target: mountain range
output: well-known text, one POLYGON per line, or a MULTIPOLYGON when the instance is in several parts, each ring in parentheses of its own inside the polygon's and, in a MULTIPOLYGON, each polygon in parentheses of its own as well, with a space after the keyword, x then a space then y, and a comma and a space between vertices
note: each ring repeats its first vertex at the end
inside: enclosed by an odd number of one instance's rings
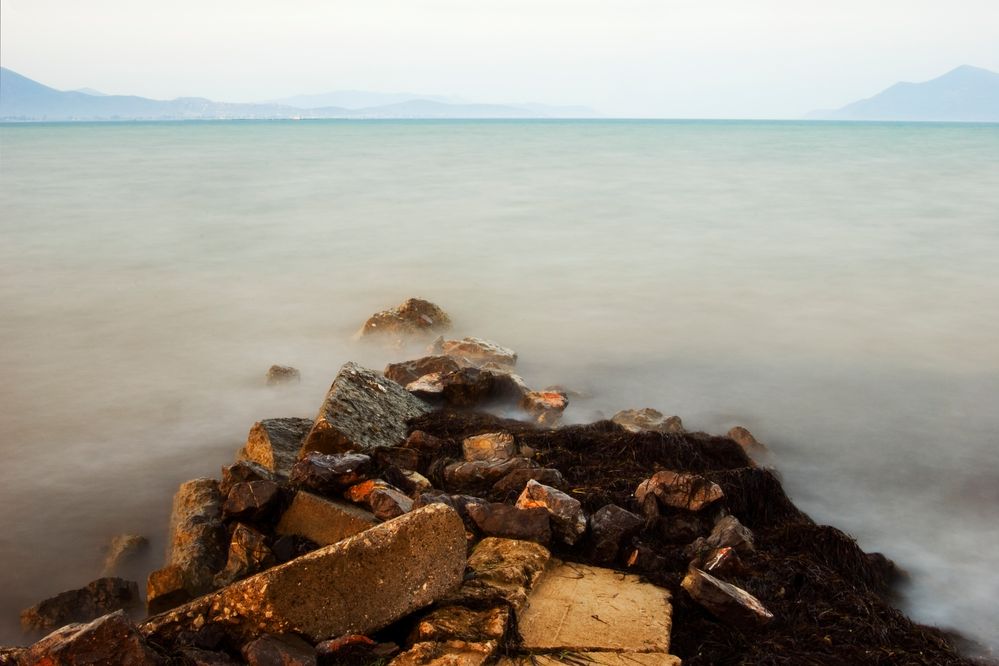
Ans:
POLYGON ((260 103, 229 103, 194 97, 159 100, 127 95, 110 95, 88 88, 70 91, 62 91, 44 85, 6 68, 0 68, 0 120, 19 121, 167 120, 220 119, 419 118, 564 118, 597 117, 597 113, 585 107, 557 107, 532 104, 481 104, 462 102, 449 98, 401 93, 372 93, 360 91, 344 91, 318 95, 306 95, 260 103))
POLYGON ((872 97, 854 102, 836 110, 826 110, 811 112, 807 117, 813 119, 842 120, 988 122, 999 122, 999 73, 980 68, 965 65, 956 68, 937 78, 921 83, 900 82, 872 97))

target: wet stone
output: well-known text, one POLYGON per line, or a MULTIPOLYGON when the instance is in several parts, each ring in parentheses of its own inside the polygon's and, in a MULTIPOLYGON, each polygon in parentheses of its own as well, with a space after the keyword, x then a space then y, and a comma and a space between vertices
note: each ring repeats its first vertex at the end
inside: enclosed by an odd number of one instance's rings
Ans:
POLYGON ((639 516, 616 505, 610 504, 599 509, 591 515, 590 521, 592 552, 593 559, 598 563, 609 564, 615 562, 622 545, 639 532, 644 524, 644 520, 639 516))
POLYGON ((587 518, 579 501, 557 489, 541 484, 533 480, 529 480, 515 505, 521 509, 542 508, 548 512, 554 532, 562 541, 570 545, 575 544, 587 531, 587 518))
POLYGON ((273 472, 260 464, 249 460, 240 460, 233 464, 222 468, 222 478, 218 485, 221 496, 226 498, 233 486, 239 483, 264 480, 276 482, 277 478, 273 472))
POLYGON ((551 541, 551 533, 549 513, 546 509, 538 507, 526 508, 519 508, 505 504, 493 503, 468 505, 467 512, 483 535, 532 541, 545 545, 551 541))
POLYGON ((462 367, 446 373, 430 373, 406 385, 406 390, 421 398, 435 402, 440 402, 453 407, 473 407, 501 400, 507 394, 509 381, 501 380, 492 372, 471 367, 462 367))
POLYGON ((666 417, 663 413, 651 408, 621 410, 610 419, 626 430, 633 433, 646 432, 655 432, 680 434, 685 432, 681 419, 677 416, 666 417))
POLYGON ((319 643, 316 647, 319 666, 369 666, 382 663, 399 653, 399 647, 394 643, 378 643, 366 636, 357 634, 349 634, 344 636, 319 643))
POLYGON ((701 476, 664 470, 656 473, 638 486, 635 492, 636 499, 641 506, 648 495, 654 496, 663 505, 696 512, 721 499, 723 495, 721 488, 716 484, 701 476))
POLYGON ((242 654, 250 666, 316 666, 317 662, 316 652, 313 647, 299 637, 292 635, 282 635, 278 636, 266 634, 242 646, 242 654))
POLYGON ((722 581, 699 569, 691 568, 680 585, 692 598, 717 618, 731 625, 742 628, 757 628, 769 624, 773 619, 773 614, 768 611, 758 599, 743 589, 722 581))
POLYGON ((482 610, 473 609, 458 605, 451 605, 435 609, 418 622, 409 636, 409 642, 460 640, 474 642, 493 640, 499 640, 504 637, 509 619, 509 608, 505 606, 498 606, 482 610))
POLYGON ((487 491, 498 481, 514 470, 536 468, 536 463, 525 458, 515 457, 507 460, 493 461, 476 461, 452 463, 446 466, 443 473, 444 482, 448 490, 473 493, 487 491))
POLYGON ((499 646, 494 642, 475 643, 453 640, 440 642, 432 641, 418 643, 394 659, 389 666, 482 666, 490 660, 499 646))
POLYGON ((751 530, 743 525, 735 516, 727 515, 718 520, 709 536, 698 538, 687 549, 687 556, 695 557, 710 551, 725 547, 731 547, 743 555, 754 551, 754 536, 751 530))
POLYGON ((436 453, 446 444, 445 440, 434 436, 420 430, 416 430, 411 433, 403 444, 404 447, 428 453, 436 453))
POLYGON ((501 366, 515 366, 517 361, 517 354, 512 350, 501 346, 493 342, 473 337, 466 337, 460 340, 443 340, 440 346, 443 353, 449 356, 467 360, 476 366, 480 366, 490 363, 495 363, 501 366))
POLYGON ((45 600, 23 611, 20 616, 22 628, 27 632, 48 631, 72 623, 87 622, 117 610, 130 610, 138 607, 141 603, 137 583, 119 578, 107 577, 94 580, 83 588, 67 591, 45 600))
POLYGON ((693 560, 692 565, 714 576, 740 576, 747 573, 747 569, 735 549, 731 547, 722 547, 702 554, 693 560))
POLYGON ((534 480, 542 484, 563 490, 569 487, 559 470, 548 468, 521 468, 512 470, 495 483, 493 491, 504 494, 522 492, 528 481, 534 480))
POLYGON ((243 524, 238 524, 235 529, 230 544, 226 567, 215 576, 215 587, 223 587, 235 581, 256 573, 275 564, 275 558, 273 553, 267 545, 265 536, 259 532, 243 524))
POLYGON ((312 419, 294 418, 283 418, 265 419, 256 423, 251 427, 245 444, 237 455, 237 460, 246 460, 258 463, 267 469, 283 477, 287 476, 296 460, 304 439, 313 426, 312 419))
POLYGON ((461 365, 452 357, 445 355, 432 355, 413 360, 390 364, 385 368, 384 373, 387 378, 403 386, 407 385, 429 374, 436 373, 444 374, 460 369, 461 365))
POLYGON ((516 444, 513 436, 508 433, 497 432, 483 434, 463 439, 463 453, 466 461, 506 460, 514 456, 517 450, 516 444))
POLYGON ((28 648, 26 663, 49 666, 95 664, 113 664, 117 666, 147 666, 165 664, 166 660, 147 643, 123 611, 117 611, 84 624, 71 624, 55 631, 28 648))
POLYGON ((520 406, 540 424, 546 426, 554 426, 560 419, 562 414, 568 405, 568 398, 565 393, 553 391, 530 391, 521 398, 520 406))
POLYGON ((299 370, 290 366, 284 366, 274 364, 268 370, 266 376, 266 381, 267 385, 272 386, 291 383, 297 383, 301 381, 301 375, 299 370))
POLYGON ((377 448, 373 454, 373 458, 377 464, 383 467, 394 466, 403 470, 416 470, 420 468, 422 461, 420 452, 416 449, 401 447, 377 448))
POLYGON ((326 454, 315 452, 310 452, 292 467, 289 481, 292 486, 321 495, 332 496, 337 495, 351 486, 367 480, 371 472, 371 458, 367 455, 355 453, 326 454))
POLYGON ((276 482, 264 480, 237 483, 230 490, 223 506, 223 518, 256 521, 263 520, 276 511, 281 499, 281 490, 276 482))
POLYGON ((358 337, 378 336, 389 335, 393 337, 400 337, 429 334, 446 331, 451 328, 451 321, 448 315, 438 306, 426 300, 411 297, 398 306, 374 314, 367 320, 358 333, 358 337))

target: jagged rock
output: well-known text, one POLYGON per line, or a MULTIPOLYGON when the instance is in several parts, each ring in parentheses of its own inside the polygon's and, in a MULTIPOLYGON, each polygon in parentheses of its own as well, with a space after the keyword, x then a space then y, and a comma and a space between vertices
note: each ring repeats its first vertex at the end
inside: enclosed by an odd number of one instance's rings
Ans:
POLYGON ((71 624, 55 631, 28 648, 26 664, 42 666, 72 666, 88 664, 113 664, 117 666, 150 666, 167 663, 165 659, 146 642, 129 619, 124 611, 117 611, 84 624, 71 624))
POLYGON ((567 484, 561 473, 554 468, 522 468, 512 470, 494 484, 493 491, 505 494, 514 492, 518 494, 523 490, 528 481, 533 480, 545 485, 560 489, 567 489, 567 484))
POLYGON ((367 455, 355 453, 327 454, 310 452, 292 467, 289 479, 292 486, 315 493, 328 496, 336 495, 350 487, 370 478, 371 466, 371 458, 367 455))
POLYGON ((549 514, 546 509, 538 507, 521 509, 510 505, 497 503, 485 503, 467 505, 467 512, 483 535, 532 541, 546 545, 551 539, 551 534, 549 514))
POLYGON ((540 424, 546 426, 552 426, 558 423, 562 414, 568 405, 568 398, 565 393, 549 391, 530 391, 521 398, 520 406, 540 424))
POLYGON ((647 495, 651 495, 664 505, 696 512, 724 497, 722 490, 717 484, 697 475, 664 470, 656 473, 637 487, 635 495, 639 505, 643 505, 647 495))
POLYGON ((384 371, 385 376, 400 385, 405 386, 429 374, 436 373, 444 374, 460 369, 461 365, 452 357, 445 355, 433 355, 411 360, 387 365, 384 371))
POLYGON ((468 561, 466 580, 460 589, 445 601, 458 604, 484 598, 505 600, 516 613, 525 605, 528 595, 542 576, 551 557, 549 550, 542 545, 528 541, 493 537, 486 537, 474 548, 468 561))
POLYGON ((715 576, 737 576, 745 574, 747 570, 735 549, 731 547, 722 547, 702 554, 694 559, 691 564, 695 567, 715 576))
POLYGON ((117 610, 129 610, 135 608, 141 603, 137 583, 119 578, 107 577, 94 580, 83 588, 67 591, 45 600, 21 612, 20 617, 21 625, 25 632, 48 631, 72 623, 87 622, 117 610))
POLYGON ((0 666, 26 666, 28 663, 28 648, 22 647, 0 647, 0 666))
POLYGON ((764 626, 773 620, 773 614, 769 612, 757 598, 740 588, 724 582, 697 568, 690 568, 681 585, 693 599, 720 620, 741 628, 755 628, 764 626))
POLYGON ((113 537, 110 544, 104 562, 102 576, 106 577, 112 576, 122 570, 131 566, 148 551, 149 541, 145 536, 124 534, 113 537))
POLYGON ((435 609, 420 620, 409 635, 409 643, 433 641, 459 640, 473 642, 481 642, 491 640, 499 640, 504 637, 509 619, 509 608, 505 606, 497 606, 481 610, 476 610, 457 605, 452 605, 435 609))
POLYGON ((369 480, 348 489, 345 494, 348 500, 358 503, 365 504, 376 518, 380 520, 390 520, 410 511, 413 509, 413 500, 396 488, 385 482, 378 480, 369 480))
POLYGON ((317 662, 316 652, 313 647, 296 635, 276 635, 266 634, 244 645, 241 651, 249 666, 316 666, 317 662))
POLYGON ((440 348, 443 353, 454 358, 464 359, 478 368, 488 363, 495 363, 501 366, 515 366, 517 361, 517 355, 513 350, 500 346, 493 342, 473 337, 466 337, 460 340, 445 340, 441 342, 440 348))
POLYGON ((369 451, 376 448, 400 445, 407 437, 406 421, 429 412, 430 407, 397 384, 372 371, 351 362, 344 365, 336 377, 302 446, 300 458, 311 451, 334 453, 349 451, 369 451))
POLYGON ((737 443, 750 455, 757 455, 766 453, 768 451, 767 447, 758 441, 749 430, 741 426, 735 426, 728 431, 727 437, 733 440, 737 443))
POLYGON ((273 472, 257 462, 246 460, 239 460, 233 464, 223 467, 219 484, 219 490, 222 497, 227 497, 233 486, 239 483, 264 480, 271 481, 277 481, 277 477, 273 472))
POLYGON ((464 527, 456 511, 446 506, 434 504, 381 524, 355 536, 300 557, 229 586, 162 615, 150 618, 141 627, 143 634, 169 646, 184 631, 196 626, 214 625, 242 641, 265 634, 295 633, 313 643, 350 633, 368 634, 428 605, 455 589, 461 582, 466 560, 464 527))
POLYGON ((442 402, 453 407, 471 407, 496 402, 515 401, 520 399, 522 394, 516 379, 506 373, 498 373, 472 367, 463 367, 446 373, 438 372, 427 374, 405 385, 406 390, 421 398, 431 401, 442 402))
POLYGON ((507 460, 516 454, 517 450, 514 438, 511 434, 502 432, 496 432, 477 435, 463 440, 463 453, 466 461, 487 460, 507 460))
POLYGON ((446 331, 451 328, 451 321, 448 315, 438 306, 428 301, 416 298, 410 298, 398 306, 376 313, 369 318, 358 333, 358 337, 378 335, 406 336, 446 331))
POLYGON ((238 666, 239 663, 225 653, 188 646, 184 646, 176 650, 176 654, 180 657, 180 664, 187 666, 238 666))
POLYGON ((200 478, 182 484, 174 497, 171 519, 167 566, 150 574, 147 585, 147 601, 150 612, 163 611, 212 590, 214 573, 223 567, 226 559, 228 539, 222 521, 222 499, 218 482, 212 479, 200 478))
POLYGON ((536 463, 521 457, 515 457, 507 460, 495 461, 476 461, 452 463, 446 466, 443 473, 443 478, 447 489, 457 491, 473 493, 488 490, 498 481, 514 470, 536 468, 536 463))
POLYGON ((313 422, 310 418, 283 418, 265 419, 254 424, 249 431, 246 443, 237 455, 237 460, 248 460, 257 463, 283 477, 287 477, 298 456, 304 439, 312 428, 313 422))
POLYGON ((556 489, 530 479, 516 502, 516 507, 521 509, 542 508, 548 512, 555 534, 564 542, 570 545, 574 544, 585 534, 587 527, 587 518, 579 501, 556 489))
POLYGON ((335 543, 371 528, 379 522, 370 512, 347 503, 326 499, 301 490, 295 496, 291 504, 281 517, 275 529, 276 533, 282 535, 298 535, 323 546, 335 543))
POLYGON ((413 448, 397 447, 385 447, 374 450, 373 457, 377 464, 383 467, 394 466, 403 470, 417 470, 421 465, 421 455, 419 451, 413 448))
POLYGON ((416 430, 411 433, 404 443, 403 447, 431 454, 438 452, 442 447, 446 445, 446 441, 422 431, 416 430))
POLYGON ((681 419, 677 416, 666 417, 657 410, 649 408, 621 410, 610 419, 629 432, 655 432, 680 434, 685 432, 681 419))
POLYGON ((223 587, 237 580, 256 573, 274 564, 275 560, 273 553, 267 545, 265 536, 259 532, 243 524, 238 524, 235 529, 230 543, 226 567, 215 576, 215 587, 223 587))
POLYGON ((436 503, 446 504, 457 511, 461 517, 466 527, 470 530, 474 530, 476 526, 475 522, 468 513, 468 507, 472 505, 481 504, 487 504, 486 500, 477 497, 466 495, 453 495, 441 492, 433 491, 429 491, 421 494, 414 506, 418 507, 436 503))
POLYGON ((480 666, 488 662, 499 647, 496 642, 473 643, 462 641, 445 641, 443 642, 423 642, 415 644, 408 650, 391 661, 389 666, 480 666))
POLYGON ((320 666, 370 666, 384 662, 399 653, 399 647, 394 643, 378 643, 366 636, 355 634, 351 634, 335 639, 321 642, 315 647, 320 666))
POLYGON ((644 520, 639 516, 614 504, 608 504, 594 512, 590 519, 592 550, 592 557, 597 563, 610 564, 616 560, 621 547, 626 541, 639 532, 644 524, 644 520))
POLYGON ((230 490, 223 505, 223 517, 227 519, 252 520, 250 521, 262 520, 275 511, 281 499, 281 490, 276 482, 264 480, 236 483, 230 490))
POLYGON ((695 557, 712 550, 727 547, 732 547, 738 552, 744 554, 754 551, 754 536, 751 530, 742 525, 735 516, 727 515, 718 520, 709 536, 699 538, 688 546, 685 553, 690 557, 695 557))
POLYGON ((297 383, 301 381, 300 371, 294 367, 278 365, 274 364, 269 368, 266 377, 267 385, 271 386, 289 383, 293 382, 297 383))

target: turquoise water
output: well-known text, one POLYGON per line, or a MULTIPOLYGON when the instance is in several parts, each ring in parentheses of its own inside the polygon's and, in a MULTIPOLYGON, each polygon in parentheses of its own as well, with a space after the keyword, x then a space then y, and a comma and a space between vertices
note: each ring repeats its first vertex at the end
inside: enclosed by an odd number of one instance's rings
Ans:
POLYGON ((14 640, 17 610, 48 594, 84 584, 99 573, 100 547, 115 532, 136 531, 152 536, 158 557, 171 494, 181 479, 217 473, 257 418, 313 414, 338 365, 350 358, 379 367, 399 353, 355 346, 348 338, 369 313, 415 294, 430 298, 452 312, 460 332, 492 338, 518 350, 528 383, 580 386, 592 397, 575 401, 568 416, 581 422, 627 407, 651 406, 682 416, 688 428, 720 432, 741 423, 770 445, 791 495, 810 515, 851 532, 866 549, 884 551, 912 573, 905 609, 923 621, 959 629, 995 648, 999 589, 999 313, 999 132, 998 125, 754 122, 290 121, 1 125, 0 149, 0 454, 0 539, 3 640, 14 640), (302 385, 280 392, 261 387, 260 375, 274 361, 302 368, 302 385))

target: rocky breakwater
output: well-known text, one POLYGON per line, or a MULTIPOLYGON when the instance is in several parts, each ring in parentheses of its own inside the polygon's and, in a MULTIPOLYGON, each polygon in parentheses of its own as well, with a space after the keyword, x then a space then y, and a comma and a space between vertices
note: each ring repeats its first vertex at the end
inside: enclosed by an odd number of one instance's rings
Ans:
MULTIPOLYGON (((535 391, 516 372, 517 354, 484 338, 437 338, 420 358, 390 363, 382 373, 346 362, 312 418, 263 419, 251 427, 246 444, 219 476, 184 482, 174 498, 167 561, 146 580, 148 617, 141 616, 136 583, 107 577, 34 606, 21 616, 27 631, 51 633, 26 648, 0 648, 0 664, 318 664, 475 666, 481 664, 693 664, 748 663, 855 664, 967 664, 946 634, 911 622, 890 604, 894 566, 882 555, 864 553, 851 538, 832 527, 817 525, 788 500, 774 471, 762 465, 765 448, 742 427, 722 437, 687 431, 679 419, 650 408, 624 410, 606 422, 559 426, 571 393, 557 388, 535 391)), ((358 338, 398 350, 398 342, 449 331, 451 318, 431 302, 412 300, 370 318, 358 338)))

